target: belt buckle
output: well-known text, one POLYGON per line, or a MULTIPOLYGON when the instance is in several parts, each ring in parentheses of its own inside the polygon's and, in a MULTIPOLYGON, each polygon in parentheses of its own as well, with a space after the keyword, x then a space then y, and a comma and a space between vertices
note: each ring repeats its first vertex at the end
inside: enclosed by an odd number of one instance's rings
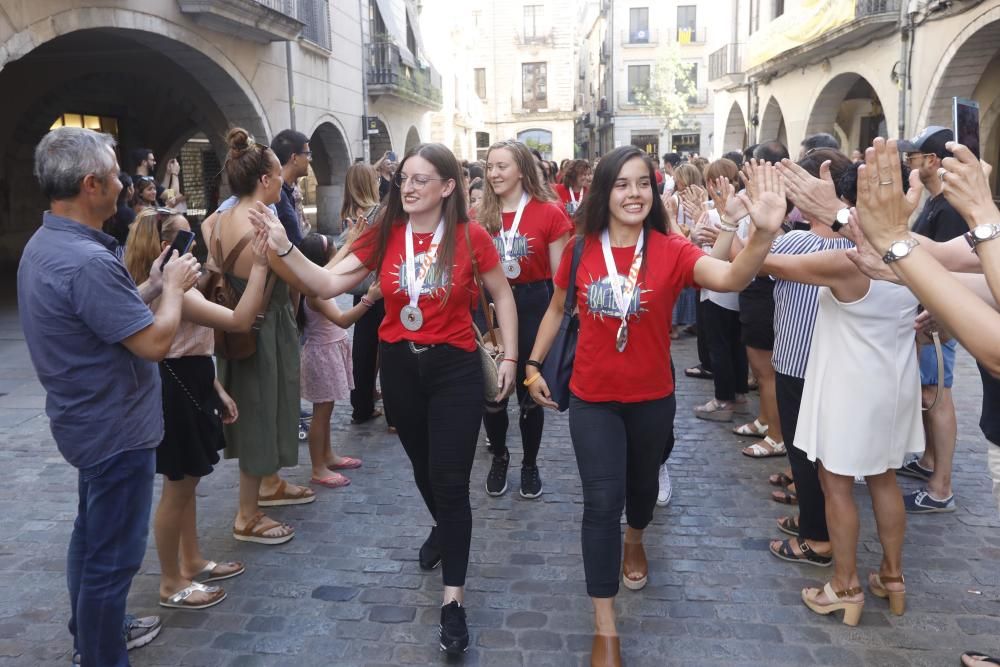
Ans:
POLYGON ((413 354, 419 355, 427 351, 432 346, 419 346, 411 341, 407 341, 409 348, 413 354))

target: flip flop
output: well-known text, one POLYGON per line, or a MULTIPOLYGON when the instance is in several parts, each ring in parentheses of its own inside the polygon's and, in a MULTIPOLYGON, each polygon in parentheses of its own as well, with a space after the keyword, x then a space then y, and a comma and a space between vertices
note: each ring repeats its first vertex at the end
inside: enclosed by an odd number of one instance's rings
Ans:
POLYGON ((205 609, 216 605, 223 601, 226 597, 226 593, 220 588, 215 586, 206 586, 196 582, 166 598, 160 597, 159 606, 170 608, 196 610, 205 609), (208 594, 210 597, 204 603, 192 603, 188 601, 191 595, 198 592, 208 594))
POLYGON ((192 582, 203 584, 207 584, 235 577, 244 573, 246 569, 242 563, 238 562, 228 562, 220 564, 214 561, 208 561, 203 569, 191 578, 192 582), (232 571, 224 574, 213 574, 216 569, 222 567, 227 567, 236 568, 232 571))
POLYGON ((347 456, 344 456, 341 463, 330 464, 326 467, 332 471, 354 469, 360 468, 363 462, 359 459, 347 456))
MULTIPOLYGON (((1000 666, 1000 659, 992 657, 992 656, 975 651, 968 651, 963 653, 961 657, 976 661, 983 662, 987 664, 1000 666)), ((963 665, 967 664, 963 660, 963 665)))
POLYGON ((311 483, 323 486, 331 489, 344 487, 350 485, 351 480, 345 476, 338 473, 335 473, 327 477, 320 479, 314 477, 310 479, 311 483))

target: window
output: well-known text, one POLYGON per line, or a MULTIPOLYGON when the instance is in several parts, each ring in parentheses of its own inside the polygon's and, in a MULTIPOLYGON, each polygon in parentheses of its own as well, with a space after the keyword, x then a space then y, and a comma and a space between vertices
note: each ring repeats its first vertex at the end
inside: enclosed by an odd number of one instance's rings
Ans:
POLYGON ((530 149, 538 150, 544 160, 552 160, 552 132, 541 129, 530 129, 518 133, 517 140, 522 142, 530 149))
POLYGON ((754 33, 759 29, 759 13, 761 0, 750 0, 749 14, 748 19, 748 34, 752 35, 754 33))
POLYGON ((543 19, 543 5, 525 5, 523 9, 524 11, 524 41, 540 40, 543 36, 542 18, 543 19))
POLYGON ((677 41, 682 44, 694 43, 697 39, 697 24, 696 19, 697 7, 693 5, 683 5, 677 7, 677 41))
POLYGON ((773 0, 773 9, 772 18, 776 18, 784 14, 784 0, 773 0))
POLYGON ((629 39, 629 43, 649 43, 649 11, 647 7, 630 8, 629 39))
POLYGON ((639 101, 637 93, 644 93, 648 92, 650 85, 650 65, 628 65, 628 102, 633 104, 639 101))
POLYGON ((485 100, 487 96, 486 87, 486 75, 485 68, 474 68, 474 74, 475 88, 477 96, 481 99, 485 100))
POLYGON ((481 160, 485 160, 487 156, 489 146, 491 145, 489 133, 483 132, 475 132, 476 144, 476 149, 477 159, 481 160))
POLYGON ((686 82, 689 81, 694 90, 689 96, 687 100, 688 104, 696 104, 698 101, 698 63, 686 63, 681 66, 685 72, 685 78, 675 81, 675 90, 679 93, 684 93, 689 90, 686 82))
POLYGON ((411 24, 409 15, 407 12, 406 23, 406 36, 407 48, 414 57, 417 58, 417 44, 415 34, 411 24))
POLYGON ((535 110, 547 107, 547 63, 522 63, 522 105, 523 109, 535 110))
POLYGON ((85 128, 109 134, 117 138, 118 136, 118 122, 116 118, 96 115, 73 113, 66 113, 55 119, 50 128, 53 129, 64 126, 78 128, 85 128))

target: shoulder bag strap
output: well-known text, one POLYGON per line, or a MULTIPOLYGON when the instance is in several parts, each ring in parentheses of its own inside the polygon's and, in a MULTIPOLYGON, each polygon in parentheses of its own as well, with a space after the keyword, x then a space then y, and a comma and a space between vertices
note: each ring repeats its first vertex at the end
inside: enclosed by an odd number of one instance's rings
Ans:
POLYGON ((576 308, 576 278, 585 243, 585 237, 577 235, 573 237, 574 246, 568 287, 566 291, 566 298, 564 306, 564 312, 571 316, 576 308))
MULTIPOLYGON (((251 228, 230 251, 223 262, 219 263, 222 254, 221 231, 222 213, 214 226, 212 235, 216 252, 215 260, 223 276, 230 273, 241 253, 250 242, 255 232, 251 228)), ((273 271, 269 270, 262 302, 262 307, 256 318, 253 328, 259 329, 261 321, 264 317, 276 282, 276 276, 273 271)), ((231 209, 223 213, 230 213, 231 209)))
POLYGON ((480 303, 487 325, 487 335, 495 349, 499 348, 496 338, 492 313, 486 302, 484 289, 479 268, 478 261, 471 243, 471 238, 469 230, 469 226, 472 222, 465 222, 465 238, 473 269, 474 278, 479 294, 480 303))

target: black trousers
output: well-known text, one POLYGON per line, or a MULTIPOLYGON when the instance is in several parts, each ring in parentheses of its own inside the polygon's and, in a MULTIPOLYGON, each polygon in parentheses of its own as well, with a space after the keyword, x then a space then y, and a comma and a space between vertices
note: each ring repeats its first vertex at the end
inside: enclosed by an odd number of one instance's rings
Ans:
POLYGON ((672 423, 676 407, 675 399, 672 395, 661 399, 637 403, 591 403, 571 395, 569 411, 569 426, 583 489, 584 507, 582 526, 582 549, 588 595, 600 598, 614 597, 619 590, 622 550, 621 514, 624 509, 629 527, 641 530, 646 528, 651 521, 658 491, 658 473, 666 443, 663 434, 664 424, 672 423))
MULTIPOLYGON (((666 444, 661 461, 661 465, 666 463, 670 456, 675 445, 676 439, 675 434, 674 421, 676 414, 676 409, 670 417, 669 424, 666 435, 666 444)), ((671 374, 674 384, 674 391, 676 396, 676 385, 677 377, 674 363, 671 357, 670 364, 671 374)), ((665 421, 664 427, 668 426, 665 421)))
MULTIPOLYGON (((352 347, 352 363, 355 389, 351 390, 352 420, 363 421, 369 419, 375 410, 375 397, 376 379, 378 374, 379 348, 378 330, 385 316, 384 302, 380 300, 355 323, 352 347)), ((360 303, 361 297, 354 296, 354 305, 360 303)), ((387 423, 391 423, 386 409, 387 423)))
POLYGON ((412 464, 415 482, 429 511, 437 523, 444 586, 464 586, 467 571, 472 529, 469 483, 483 410, 483 373, 478 351, 469 352, 446 345, 420 347, 404 342, 392 344, 382 343, 383 401, 392 414, 399 438, 412 464))
POLYGON ((698 301, 696 307, 696 338, 699 363, 703 370, 708 371, 712 371, 711 359, 709 354, 708 339, 706 333, 706 324, 704 312, 705 308, 705 304, 710 303, 708 300, 700 301, 700 292, 697 292, 695 297, 698 301))
MULTIPOLYGON (((523 465, 536 465, 544 424, 544 410, 530 398, 528 390, 523 384, 526 374, 526 365, 540 325, 551 299, 552 290, 549 281, 539 281, 522 285, 512 285, 518 316, 518 345, 519 351, 517 369, 516 394, 520 407, 519 424, 523 449, 523 465)), ((495 456, 503 457, 508 454, 506 439, 509 422, 508 409, 509 397, 498 403, 487 403, 483 423, 495 456)))
POLYGON ((780 421, 799 504, 799 535, 804 539, 827 542, 829 538, 825 510, 825 498, 819 481, 817 465, 809 460, 802 450, 794 446, 795 434, 805 380, 776 372, 776 397, 780 421))
POLYGON ((739 312, 729 310, 706 299, 703 303, 704 323, 715 388, 715 398, 720 401, 731 401, 735 399, 736 394, 747 394, 748 364, 745 348, 741 341, 739 312))

